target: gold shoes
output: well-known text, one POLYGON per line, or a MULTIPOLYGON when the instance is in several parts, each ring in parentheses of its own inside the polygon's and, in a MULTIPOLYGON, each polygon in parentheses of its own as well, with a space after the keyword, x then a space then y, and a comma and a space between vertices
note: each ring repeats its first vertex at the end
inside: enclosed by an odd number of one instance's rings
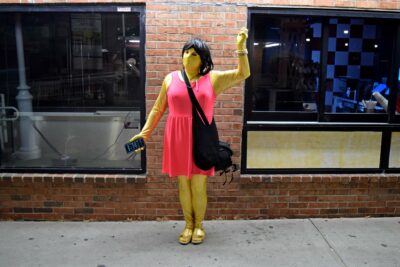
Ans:
POLYGON ((200 228, 195 228, 194 230, 187 228, 185 228, 181 233, 179 237, 179 243, 183 245, 186 245, 191 242, 194 244, 201 244, 203 241, 205 237, 205 233, 204 229, 200 228))
POLYGON ((188 228, 185 228, 182 232, 179 237, 179 243, 183 245, 185 245, 187 244, 192 240, 193 230, 188 228))
POLYGON ((195 228, 193 232, 193 235, 191 240, 193 244, 198 244, 202 243, 205 237, 205 233, 204 229, 200 228, 195 228))

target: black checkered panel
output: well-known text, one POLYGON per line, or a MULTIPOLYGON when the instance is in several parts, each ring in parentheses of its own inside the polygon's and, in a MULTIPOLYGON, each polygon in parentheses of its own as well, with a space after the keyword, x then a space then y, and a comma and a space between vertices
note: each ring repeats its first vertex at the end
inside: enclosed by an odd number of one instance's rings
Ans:
POLYGON ((329 21, 328 53, 327 68, 327 72, 326 105, 332 105, 333 94, 340 94, 344 92, 349 85, 356 84, 358 80, 362 79, 364 80, 373 79, 373 70, 375 54, 377 50, 376 35, 376 25, 369 24, 362 19, 338 18, 334 18, 329 21))

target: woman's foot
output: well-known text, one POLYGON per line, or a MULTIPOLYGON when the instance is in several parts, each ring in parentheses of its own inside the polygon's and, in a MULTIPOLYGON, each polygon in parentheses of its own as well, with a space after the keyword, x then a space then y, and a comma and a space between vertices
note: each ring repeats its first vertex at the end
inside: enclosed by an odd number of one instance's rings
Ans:
POLYGON ((188 243, 192 240, 193 230, 188 228, 185 228, 181 233, 179 237, 179 243, 183 245, 189 244, 188 243))
POLYGON ((205 233, 204 229, 200 228, 195 228, 193 232, 193 235, 191 240, 193 244, 198 244, 202 243, 205 237, 205 233))

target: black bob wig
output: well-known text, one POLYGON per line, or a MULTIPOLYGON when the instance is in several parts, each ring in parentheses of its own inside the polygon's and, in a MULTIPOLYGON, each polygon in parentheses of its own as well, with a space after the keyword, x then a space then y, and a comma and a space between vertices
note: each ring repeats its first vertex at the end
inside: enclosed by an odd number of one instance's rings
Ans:
POLYGON ((183 46, 182 53, 182 58, 183 56, 185 51, 191 49, 189 48, 194 48, 194 49, 199 55, 201 59, 202 64, 201 64, 199 73, 203 76, 213 69, 214 65, 212 61, 210 50, 208 46, 203 40, 197 38, 193 38, 186 42, 187 43, 183 46))

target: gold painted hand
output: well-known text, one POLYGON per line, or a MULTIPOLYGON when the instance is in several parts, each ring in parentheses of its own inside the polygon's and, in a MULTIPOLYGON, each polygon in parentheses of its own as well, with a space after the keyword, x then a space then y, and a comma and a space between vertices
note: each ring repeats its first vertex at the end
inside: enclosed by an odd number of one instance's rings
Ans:
MULTIPOLYGON (((147 142, 150 137, 152 132, 156 127, 167 107, 167 89, 171 81, 171 77, 169 74, 164 80, 159 94, 156 101, 155 102, 152 109, 149 114, 146 122, 143 128, 140 133, 134 136, 129 140, 130 142, 136 140, 140 138, 143 138, 145 143, 147 142)), ((144 149, 142 148, 137 151, 134 152, 138 152, 144 149)))

